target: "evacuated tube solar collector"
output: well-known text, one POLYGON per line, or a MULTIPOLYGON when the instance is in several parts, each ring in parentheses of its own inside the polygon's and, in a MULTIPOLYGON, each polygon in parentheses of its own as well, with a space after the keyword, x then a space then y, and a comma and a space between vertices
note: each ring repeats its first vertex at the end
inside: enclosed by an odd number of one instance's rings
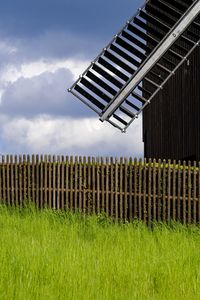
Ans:
POLYGON ((70 92, 99 115, 101 121, 107 121, 119 129, 124 132, 163 87, 169 79, 189 56, 192 52, 200 43, 200 24, 197 20, 200 10, 200 0, 193 1, 192 4, 182 0, 149 0, 142 6, 132 18, 128 21, 122 29, 102 51, 86 70, 68 91, 70 92))

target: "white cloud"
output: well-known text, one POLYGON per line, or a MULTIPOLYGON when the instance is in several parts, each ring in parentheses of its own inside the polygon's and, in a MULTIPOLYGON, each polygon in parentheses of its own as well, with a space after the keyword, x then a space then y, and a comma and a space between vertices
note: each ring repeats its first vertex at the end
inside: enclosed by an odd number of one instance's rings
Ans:
POLYGON ((142 156, 143 150, 143 145, 141 142, 141 118, 134 124, 128 134, 123 134, 113 128, 108 124, 99 122, 97 118, 86 119, 62 118, 53 118, 49 116, 38 116, 32 119, 24 118, 19 118, 11 119, 2 115, 0 119, 1 127, 0 134, 2 142, 4 151, 9 152, 39 153, 62 154, 95 155, 93 156, 104 155, 111 155, 134 156, 138 157, 142 156))
POLYGON ((79 75, 83 73, 83 72, 87 67, 89 63, 88 61, 79 60, 75 59, 57 60, 45 60, 41 59, 41 60, 31 62, 19 65, 9 65, 5 66, 5 67, 1 73, 0 78, 1 81, 7 83, 13 83, 17 81, 18 79, 23 78, 29 78, 29 79, 34 77, 39 76, 43 73, 47 72, 54 73, 60 69, 72 70, 71 71, 73 75, 74 79, 74 80, 78 78, 79 75))

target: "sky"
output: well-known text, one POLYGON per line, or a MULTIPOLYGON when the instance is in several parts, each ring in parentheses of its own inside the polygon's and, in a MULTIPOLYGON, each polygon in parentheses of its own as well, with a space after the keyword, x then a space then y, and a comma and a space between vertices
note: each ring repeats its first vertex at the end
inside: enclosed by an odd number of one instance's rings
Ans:
POLYGON ((122 156, 143 157, 142 128, 142 118, 135 120, 125 135, 107 123, 101 123, 97 115, 66 91, 103 48, 143 3, 143 0, 94 0, 77 1, 73 0, 0 0, 0 154, 40 154, 73 155, 110 156, 122 156))

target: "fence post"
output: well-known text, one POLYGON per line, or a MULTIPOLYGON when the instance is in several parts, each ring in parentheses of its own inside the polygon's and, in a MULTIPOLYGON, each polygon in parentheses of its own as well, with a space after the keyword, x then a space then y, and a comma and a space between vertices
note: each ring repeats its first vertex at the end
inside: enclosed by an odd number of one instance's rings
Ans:
POLYGON ((197 181, 196 183, 197 177, 197 168, 196 170, 197 166, 196 161, 194 161, 193 168, 194 168, 193 175, 193 187, 194 185, 193 190, 193 223, 196 224, 197 219, 196 217, 197 207, 196 203, 197 205, 197 181))
POLYGON ((27 155, 27 188, 28 192, 27 193, 28 200, 30 203, 31 199, 31 176, 30 161, 30 155, 27 155))
POLYGON ((99 156, 96 160, 96 166, 97 164, 96 168, 97 184, 97 214, 100 214, 100 171, 99 160, 99 156))
POLYGON ((132 221, 133 219, 133 162, 132 157, 130 157, 129 162, 129 206, 128 204, 129 208, 129 220, 132 221))
POLYGON ((188 165, 188 223, 190 226, 191 222, 191 163, 189 160, 188 165))
POLYGON ((79 196, 78 207, 80 212, 82 209, 82 199, 83 187, 82 168, 82 157, 79 157, 79 196))
POLYGON ((7 200, 7 203, 10 207, 10 181, 9 168, 10 170, 9 161, 9 155, 6 155, 6 190, 7 194, 6 192, 7 198, 6 196, 7 200))
POLYGON ((51 210, 52 206, 52 158, 50 154, 48 157, 48 180, 49 178, 48 183, 48 191, 49 189, 48 196, 48 204, 49 202, 48 206, 51 210))
POLYGON ((2 170, 3 184, 3 204, 6 204, 6 183, 5 168, 5 157, 6 156, 2 155, 2 170))
POLYGON ((96 161, 94 157, 92 157, 92 213, 95 214, 95 197, 96 181, 95 173, 96 165, 96 161))
POLYGON ((176 181, 177 183, 176 176, 177 172, 176 167, 176 160, 174 160, 173 163, 173 198, 172 202, 173 200, 172 207, 172 218, 175 223, 176 220, 176 181))
POLYGON ((77 207, 78 207, 77 203, 78 193, 78 158, 76 155, 75 160, 75 176, 74 174, 75 179, 75 183, 74 190, 75 188, 74 197, 74 205, 75 211, 77 211, 77 207))
POLYGON ((162 198, 161 191, 161 159, 159 159, 158 162, 158 199, 157 203, 158 207, 157 210, 158 218, 158 222, 161 222, 161 196, 162 198))
POLYGON ((26 206, 26 203, 28 199, 26 198, 28 198, 27 194, 28 196, 27 189, 27 166, 26 155, 23 155, 23 166, 22 164, 23 168, 22 176, 23 178, 22 184, 23 194, 22 192, 23 197, 23 201, 25 206, 26 206))
POLYGON ((46 154, 44 157, 44 206, 45 208, 49 207, 47 205, 48 201, 47 194, 48 187, 47 182, 48 175, 47 170, 47 163, 48 159, 46 154))
POLYGON ((3 183, 3 179, 2 176, 3 178, 2 174, 3 168, 2 160, 2 156, 0 156, 0 204, 4 203, 3 202, 3 193, 2 195, 3 191, 2 187, 3 183))
POLYGON ((139 175, 138 173, 139 179, 138 193, 139 195, 138 194, 139 209, 139 219, 141 222, 142 218, 142 161, 140 158, 139 163, 139 175))
POLYGON ((65 184, 66 188, 65 193, 65 208, 68 209, 69 209, 69 158, 70 157, 66 156, 66 177, 65 184))
POLYGON ((143 176, 143 220, 146 225, 147 221, 147 205, 146 201, 147 195, 147 169, 146 171, 147 167, 147 161, 145 157, 144 161, 143 176))
POLYGON ((113 218, 114 202, 114 162, 112 156, 110 159, 110 172, 111 182, 110 187, 111 189, 110 194, 111 192, 110 199, 110 214, 111 218, 113 218))
POLYGON ((23 193, 22 188, 22 171, 23 173, 22 166, 22 157, 23 156, 19 155, 19 198, 20 208, 22 207, 22 203, 24 199, 22 198, 23 196, 22 191, 23 193))
POLYGON ((148 224, 149 228, 151 226, 152 218, 152 212, 151 214, 152 207, 151 198, 152 194, 151 196, 152 190, 152 165, 151 167, 152 162, 150 158, 148 161, 148 224))
POLYGON ((10 165, 11 171, 10 169, 11 181, 11 203, 13 207, 15 202, 14 187, 14 177, 13 162, 13 157, 14 156, 10 155, 10 165))
POLYGON ((101 212, 105 212, 105 179, 104 170, 105 168, 104 163, 104 159, 105 158, 101 157, 101 210, 100 208, 101 212))
POLYGON ((61 163, 60 156, 57 156, 57 165, 56 180, 57 180, 56 187, 57 192, 56 203, 56 208, 59 209, 60 209, 60 168, 61 164, 59 163, 61 163))
POLYGON ((123 193, 122 195, 123 191, 123 159, 121 156, 120 161, 120 222, 122 222, 123 216, 123 193))
POLYGON ((199 170, 198 171, 198 225, 200 225, 200 162, 199 160, 198 166, 199 170))
POLYGON ((65 168, 65 160, 63 155, 62 154, 61 161, 61 208, 63 211, 65 206, 64 205, 64 182, 65 172, 64 174, 65 168))
POLYGON ((109 217, 109 159, 110 158, 106 157, 106 216, 109 217))
POLYGON ((87 166, 86 158, 84 155, 83 162, 83 211, 84 215, 86 212, 86 191, 87 189, 86 180, 87 168, 86 170, 87 166))
POLYGON ((163 198, 162 209, 163 221, 165 224, 166 220, 166 160, 163 160, 163 198))
POLYGON ((128 173, 127 158, 124 158, 124 220, 127 221, 127 194, 128 178, 128 173))
POLYGON ((156 211, 157 207, 156 202, 156 186, 157 188, 156 181, 156 174, 157 176, 156 172, 157 174, 156 165, 156 161, 154 158, 153 163, 153 218, 152 218, 154 223, 155 222, 158 220, 157 217, 156 211))
POLYGON ((183 224, 186 225, 186 163, 184 160, 183 165, 183 224))
POLYGON ((53 194, 52 197, 53 195, 52 204, 52 208, 55 209, 56 209, 56 159, 55 155, 53 155, 53 159, 52 170, 52 174, 53 178, 52 183, 53 194))
POLYGON ((90 157, 88 157, 87 170, 87 203, 86 201, 87 205, 87 213, 90 214, 91 208, 91 161, 90 157))
POLYGON ((181 219, 181 192, 182 186, 181 182, 182 184, 181 177, 181 163, 182 162, 178 161, 178 193, 177 202, 178 208, 177 215, 177 219, 180 223, 181 219))
POLYGON ((137 164, 138 164, 136 157, 134 160, 134 212, 133 216, 134 214, 134 219, 138 219, 138 206, 137 199, 138 201, 137 196, 137 187, 138 173, 137 175, 138 168, 137 164))
POLYGON ((168 160, 168 182, 167 186, 168 184, 167 191, 167 220, 168 224, 170 224, 171 214, 171 160, 168 160))
POLYGON ((115 162, 115 221, 118 222, 118 160, 116 157, 115 162))
POLYGON ((44 207, 43 200, 43 183, 44 179, 43 166, 43 155, 40 156, 40 160, 39 173, 40 173, 39 182, 40 196, 39 207, 42 208, 44 207))

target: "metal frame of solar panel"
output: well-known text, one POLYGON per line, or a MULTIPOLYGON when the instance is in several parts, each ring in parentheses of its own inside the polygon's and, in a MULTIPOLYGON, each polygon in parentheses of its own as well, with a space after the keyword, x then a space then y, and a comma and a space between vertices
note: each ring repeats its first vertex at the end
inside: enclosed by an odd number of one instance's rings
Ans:
POLYGON ((188 4, 187 1, 179 0, 151 0, 151 2, 147 1, 145 3, 112 40, 102 51, 86 70, 68 91, 70 92, 99 115, 101 121, 107 121, 119 129, 124 132, 143 110, 151 101, 169 79, 200 43, 200 24, 196 19, 200 12, 200 0, 195 0, 192 4, 188 4), (148 83, 148 91, 145 87, 145 83, 148 83), (194 33, 193 27, 198 33, 194 33), (157 31, 155 25, 157 25, 157 31))

